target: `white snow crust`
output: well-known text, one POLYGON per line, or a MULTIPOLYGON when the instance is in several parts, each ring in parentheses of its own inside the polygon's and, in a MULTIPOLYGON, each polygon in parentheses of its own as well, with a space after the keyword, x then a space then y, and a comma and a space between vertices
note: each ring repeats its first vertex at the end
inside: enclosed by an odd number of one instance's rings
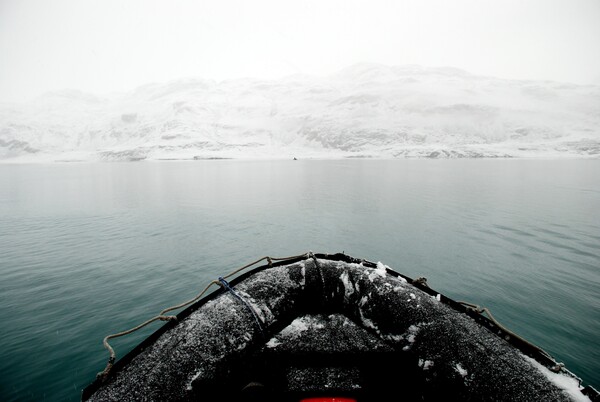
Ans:
POLYGON ((460 363, 457 363, 455 366, 456 371, 463 377, 466 377, 468 374, 467 370, 462 367, 460 363))
POLYGON ((559 388, 566 392, 575 402, 591 402, 590 399, 581 392, 581 388, 578 380, 569 376, 559 373, 554 373, 531 357, 524 355, 522 356, 547 377, 547 379, 553 383, 559 388))

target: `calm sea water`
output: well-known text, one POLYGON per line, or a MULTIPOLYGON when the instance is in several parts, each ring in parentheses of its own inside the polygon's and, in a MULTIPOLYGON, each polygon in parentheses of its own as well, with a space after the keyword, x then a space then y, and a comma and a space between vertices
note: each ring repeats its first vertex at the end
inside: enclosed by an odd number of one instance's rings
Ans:
MULTIPOLYGON (((600 160, 338 160, 248 161, 223 160, 219 161, 22 165, 0 165, 0 401, 80 400, 81 390, 103 369, 108 356, 101 343, 103 336, 134 326, 166 307, 191 298, 211 280, 262 256, 286 256, 307 252, 345 252, 351 256, 382 262, 411 277, 426 276, 431 287, 452 298, 489 307, 499 321, 552 354, 587 383, 600 389, 600 160)), ((158 327, 151 328, 113 342, 120 357, 158 327)))

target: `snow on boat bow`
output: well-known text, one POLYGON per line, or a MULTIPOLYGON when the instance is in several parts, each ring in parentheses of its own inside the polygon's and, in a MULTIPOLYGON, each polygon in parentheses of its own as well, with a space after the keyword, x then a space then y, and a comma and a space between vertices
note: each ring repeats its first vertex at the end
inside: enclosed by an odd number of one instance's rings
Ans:
POLYGON ((310 397, 343 397, 358 401, 394 400, 529 401, 598 401, 598 392, 591 387, 581 387, 579 379, 542 350, 520 338, 473 308, 454 301, 430 289, 424 281, 411 279, 382 264, 356 259, 343 254, 309 254, 253 269, 228 282, 222 278, 220 289, 192 304, 139 345, 83 391, 82 399, 93 401, 150 400, 156 401, 207 400, 223 400, 298 401, 310 397))

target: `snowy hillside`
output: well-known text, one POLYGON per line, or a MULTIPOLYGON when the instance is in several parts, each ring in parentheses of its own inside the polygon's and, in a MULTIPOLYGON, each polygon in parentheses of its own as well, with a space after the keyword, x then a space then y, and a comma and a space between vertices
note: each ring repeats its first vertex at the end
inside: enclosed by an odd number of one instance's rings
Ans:
POLYGON ((537 157, 541 156, 596 157, 600 156, 600 86, 584 86, 544 81, 513 81, 473 75, 457 69, 410 66, 391 67, 373 64, 359 64, 325 77, 293 76, 275 81, 243 79, 220 82, 197 80, 185 80, 142 86, 129 93, 105 98, 74 91, 52 92, 26 104, 0 104, 0 161, 189 159, 220 158, 393 157, 537 157))

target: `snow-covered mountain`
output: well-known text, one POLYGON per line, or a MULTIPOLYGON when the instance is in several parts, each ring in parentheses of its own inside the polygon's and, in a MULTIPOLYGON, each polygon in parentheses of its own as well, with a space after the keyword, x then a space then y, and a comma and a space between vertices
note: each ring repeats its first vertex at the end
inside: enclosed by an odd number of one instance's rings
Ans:
POLYGON ((292 76, 273 81, 246 79, 218 82, 192 79, 142 86, 129 93, 107 97, 100 97, 76 91, 52 92, 26 104, 0 104, 0 161, 189 159, 220 158, 391 157, 471 157, 600 156, 600 87, 541 81, 517 81, 478 76, 453 68, 426 68, 418 66, 388 66, 376 64, 358 64, 328 76, 292 76))

